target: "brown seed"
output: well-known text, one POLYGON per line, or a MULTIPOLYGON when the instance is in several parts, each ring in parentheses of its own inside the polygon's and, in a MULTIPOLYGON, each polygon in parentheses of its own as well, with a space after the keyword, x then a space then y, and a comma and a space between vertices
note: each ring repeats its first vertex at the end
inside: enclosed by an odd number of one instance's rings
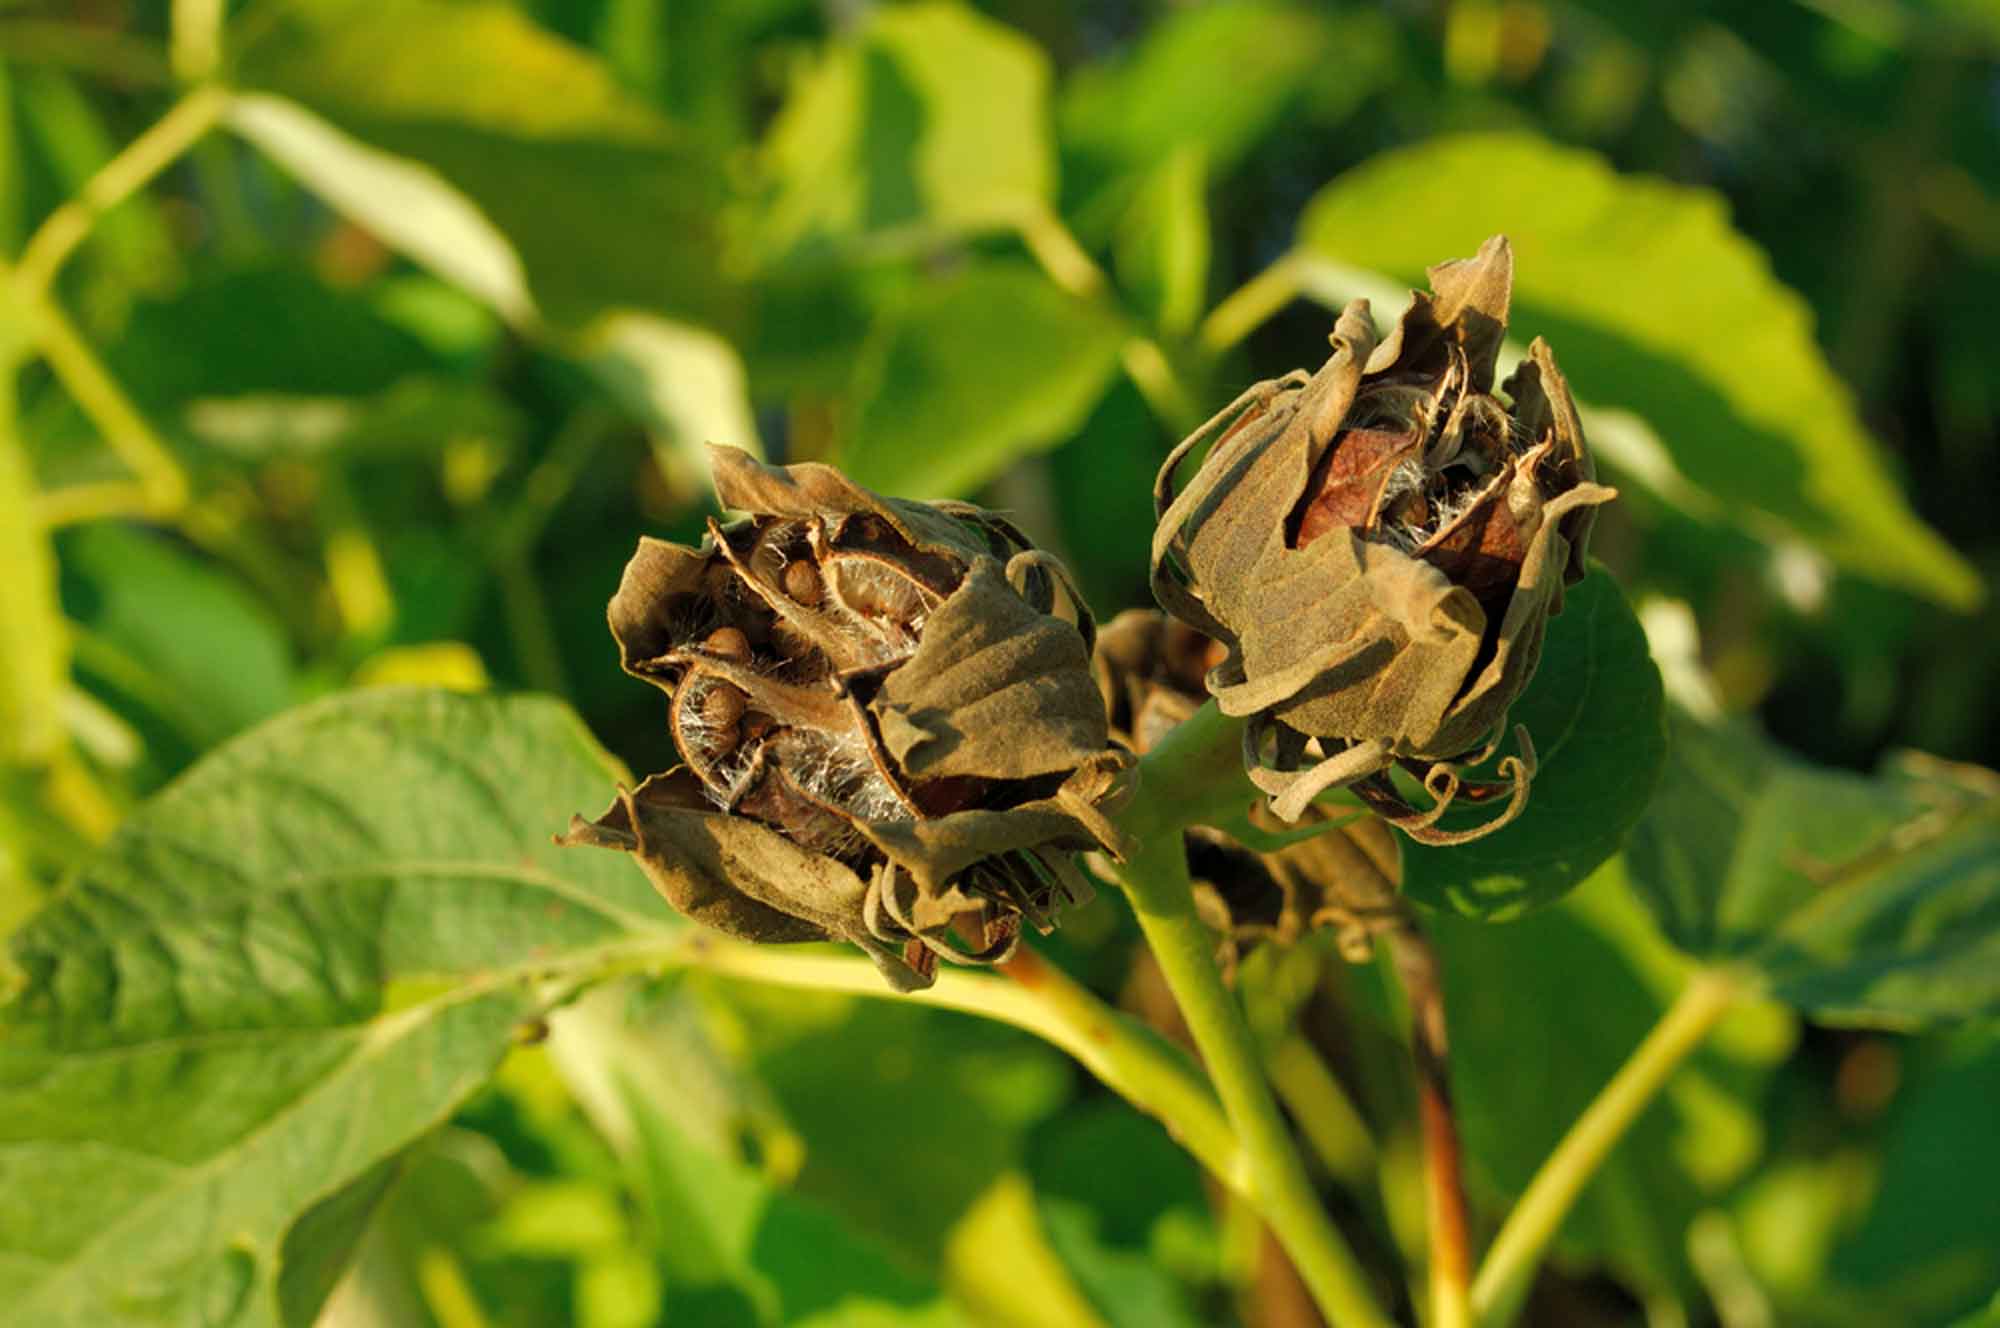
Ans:
POLYGON ((748 663, 751 658, 751 649, 746 633, 735 627, 722 627, 709 634, 703 642, 704 650, 713 655, 740 663, 748 663))
POLYGON ((746 707, 746 696, 736 688, 727 684, 717 684, 706 691, 700 701, 704 723, 717 730, 733 729, 744 714, 746 707))
POLYGON ((823 586, 817 569, 810 562, 796 561, 786 565, 782 578, 785 592, 792 600, 809 607, 816 606, 821 602, 823 595, 823 586))

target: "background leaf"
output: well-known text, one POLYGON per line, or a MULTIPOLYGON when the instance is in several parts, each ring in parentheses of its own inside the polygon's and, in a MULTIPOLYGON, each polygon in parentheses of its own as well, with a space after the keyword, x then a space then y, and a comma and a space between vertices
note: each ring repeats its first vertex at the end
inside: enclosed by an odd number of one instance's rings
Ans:
MULTIPOLYGON (((1564 611, 1550 621, 1538 670, 1509 716, 1509 724, 1527 727, 1540 763, 1526 811, 1510 826, 1471 843, 1443 848, 1405 843, 1404 891, 1430 907, 1493 920, 1508 919, 1563 896, 1614 854, 1651 799, 1665 753, 1661 684, 1643 633, 1613 578, 1595 567, 1586 578, 1566 592, 1564 611)), ((1447 827, 1478 815, 1453 813, 1443 822, 1447 827)))
POLYGON ((1100 306, 1069 295, 1024 264, 994 262, 974 266, 919 288, 877 328, 859 371, 863 385, 851 436, 838 458, 843 469, 860 484, 888 493, 921 498, 965 496, 1030 451, 1054 446, 1082 423, 1108 386, 1125 333, 1119 320, 1100 306))
MULTIPOLYGON (((1497 927, 1439 918, 1431 930, 1443 956, 1451 1030, 1451 1069, 1461 1128, 1479 1180, 1508 1197, 1519 1196, 1575 1116, 1586 1107, 1675 997, 1690 965, 1667 945, 1629 890, 1615 859, 1561 903, 1520 922, 1497 927)), ((1611 1265, 1620 1276, 1657 1294, 1679 1294, 1693 1285, 1685 1263, 1686 1226, 1756 1162, 1764 1144, 1760 1096, 1772 1065, 1789 1051, 1791 1021, 1776 1007, 1747 1005, 1728 1017, 1711 1043, 1674 1078, 1597 1173, 1563 1228, 1559 1248, 1571 1262, 1611 1265)))
POLYGON ((1049 207, 1054 191, 1054 163, 1048 125, 1049 66, 1045 54, 1019 34, 959 4, 929 3, 876 7, 854 37, 833 45, 793 90, 763 146, 764 168, 773 189, 761 230, 763 248, 779 255, 814 237, 838 237, 916 227, 949 232, 1011 227, 1049 207))
POLYGON ((1465 135, 1384 154, 1323 188, 1300 221, 1298 244, 1311 255, 1421 283, 1424 268, 1445 256, 1470 256, 1491 233, 1507 233, 1516 252, 1513 334, 1548 337, 1577 393, 1593 405, 1623 407, 1644 417, 1662 437, 1681 473, 1742 520, 1773 519, 1854 571, 1923 593, 1964 609, 1980 601, 1978 574, 1909 512, 1855 411, 1849 390, 1832 374, 1813 339, 1811 315, 1803 302, 1771 276, 1766 258, 1730 226, 1720 198, 1657 180, 1616 174, 1602 159, 1523 133, 1465 135))
POLYGON ((1773 995, 1830 1022, 1910 1027, 2000 1011, 2000 791, 1990 774, 1927 763, 1871 778, 1806 766, 1740 729, 1710 729, 1679 715, 1673 725, 1673 750, 1660 795, 1634 834, 1629 852, 1633 879, 1677 945, 1704 959, 1741 964, 1764 976, 1773 995))
MULTIPOLYGON (((676 926, 640 875, 617 856, 557 850, 548 835, 572 809, 596 807, 616 773, 564 709, 549 702, 384 691, 359 694, 294 712, 217 752, 132 819, 50 907, 23 927, 10 946, 15 983, 0 1053, 0 1297, 26 1321, 50 1325, 279 1323, 279 1250, 296 1222, 441 1120, 487 1078, 521 1022, 545 1006, 548 980, 577 975, 630 945, 671 935, 676 926), (391 1005, 388 987, 421 981, 426 997, 391 1005)), ((341 1203, 348 1224, 362 1205, 341 1203)))
MULTIPOLYGON (((556 323, 576 323, 607 307, 629 306, 710 319, 723 315, 719 173, 691 136, 624 93, 596 58, 549 35, 507 4, 412 0, 391 10, 355 0, 303 0, 287 7, 241 58, 238 77, 244 89, 281 95, 372 148, 423 163, 477 207, 519 256, 538 306, 556 323)), ((290 150, 285 163, 344 207, 364 207, 363 221, 381 220, 408 200, 407 189, 388 197, 356 164, 322 143, 290 150)), ((294 116, 293 140, 307 137, 294 116)))

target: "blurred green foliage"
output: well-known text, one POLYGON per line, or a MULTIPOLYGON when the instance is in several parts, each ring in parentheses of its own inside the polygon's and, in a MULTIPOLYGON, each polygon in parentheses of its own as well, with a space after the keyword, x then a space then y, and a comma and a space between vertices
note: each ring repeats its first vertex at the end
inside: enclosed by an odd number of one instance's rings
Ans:
MULTIPOLYGON (((1071 562, 1101 617, 1144 602, 1152 472, 1172 441, 1246 383, 1321 361, 1334 307, 1365 294, 1386 319, 1422 270, 1505 230, 1518 252, 1516 336, 1551 340, 1621 500, 1594 546, 1639 609, 1676 700, 1761 724, 1777 742, 1687 728, 1632 845, 1568 899, 1514 925, 1441 922, 1476 1208, 1495 1221, 1565 1124, 1668 1000, 1687 958, 1751 956, 1802 1018, 1755 1006, 1677 1081, 1597 1179, 1529 1308, 1533 1322, 1976 1323, 2000 1279, 1991 1026, 1901 1038, 1870 1030, 1992 1013, 1995 832, 1986 810, 1913 845, 1882 838, 1960 777, 1856 774, 1898 747, 2000 765, 2000 526, 1991 517, 2000 457, 2000 10, 1987 0, 1418 0, 1389 4, 550 0, 24 0, 0 5, 0 587, 0 927, 62 899, 16 937, 16 963, 97 937, 116 986, 62 991, 5 1079, 0 1148, 54 1137, 72 1152, 0 1208, 0 1244, 27 1265, 83 1249, 85 1290, 39 1302, 48 1322, 224 1320, 268 1274, 286 1323, 308 1323, 358 1250, 324 1321, 352 1325, 1263 1323, 1286 1293, 1250 1226, 1158 1131, 1035 1040, 950 1013, 710 980, 618 985, 556 1015, 547 1045, 508 1049, 530 1002, 478 986, 487 966, 550 962, 670 919, 610 855, 512 877, 546 850, 541 800, 594 811, 609 775, 600 755, 542 702, 347 700, 277 721, 138 813, 147 836, 89 856, 126 814, 228 739, 286 709, 387 681, 556 693, 632 771, 673 761, 657 700, 618 673, 601 612, 638 534, 693 538, 710 512, 702 442, 838 463, 892 493, 986 500, 1071 562), (299 841, 361 882, 323 917, 257 913, 194 834, 279 858, 299 841), (467 877, 513 882, 384 922, 365 878, 450 839, 487 845, 467 877), (370 810, 288 768, 313 725, 390 802, 421 786, 437 842, 370 841, 370 810), (95 1078, 54 1054, 66 1036, 143 1044, 152 1018, 220 1041, 95 1078), (289 1234, 275 1250, 199 1241, 176 1223, 178 1195, 289 1234), (162 952, 118 910, 154 908, 164 881, 210 903, 162 952), (259 969, 306 925, 347 943, 351 972, 259 969), (115 1189, 93 1180, 87 1134, 114 1127, 157 1146, 115 1189), (250 811, 230 790, 251 771, 285 771, 296 805, 250 811), (478 742, 515 762, 491 789, 452 766, 450 744, 478 742), (292 1157, 242 1184, 193 1163, 261 1147, 292 1157), (363 1084, 339 1058, 360 1039, 398 1070, 363 1084), (1830 911, 1806 899, 1837 868, 1863 882, 1830 911), (551 917, 536 889, 616 902, 551 917), (340 1120, 402 1156, 365 1167, 340 1120), (135 1211, 117 1249, 90 1246, 94 1226, 135 1211), (276 1134, 231 1133, 290 1094, 276 1134)), ((1641 646, 1624 611, 1560 689, 1598 758, 1551 741, 1531 818, 1583 818, 1595 839, 1526 820, 1482 857, 1413 855, 1411 890, 1426 902, 1578 882, 1639 816, 1616 796, 1658 697, 1595 689, 1592 667, 1641 646)), ((1334 1196, 1339 1220, 1381 1270, 1408 1239, 1409 1107, 1382 1063, 1394 1004, 1319 948, 1290 994, 1261 991, 1354 1088, 1384 1192, 1334 1196)), ((1129 917, 1100 903, 1050 947, 1101 990, 1146 1007, 1129 917)))

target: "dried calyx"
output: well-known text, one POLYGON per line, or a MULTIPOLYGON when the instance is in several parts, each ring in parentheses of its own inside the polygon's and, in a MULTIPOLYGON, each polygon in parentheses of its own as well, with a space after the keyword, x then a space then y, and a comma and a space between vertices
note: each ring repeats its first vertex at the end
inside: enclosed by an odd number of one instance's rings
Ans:
POLYGON ((1539 339, 1496 396, 1496 364, 1507 321, 1513 262, 1504 237, 1494 237, 1475 258, 1431 268, 1432 294, 1417 293, 1387 338, 1378 338, 1364 300, 1341 313, 1324 367, 1257 385, 1178 447, 1159 473, 1152 583, 1163 608, 1225 647, 1206 684, 1225 714, 1247 717, 1246 764, 1281 818, 1295 820, 1322 790, 1346 784, 1384 817, 1422 841, 1448 844, 1491 832, 1524 808, 1535 764, 1526 732, 1500 766, 1502 784, 1470 784, 1463 772, 1493 755, 1507 731, 1506 714, 1535 670, 1548 617, 1560 611, 1563 586, 1582 577, 1594 508, 1615 495, 1596 481, 1573 402, 1548 346, 1539 339), (1501 801, 1500 814, 1472 828, 1441 830, 1436 822, 1455 801, 1501 801), (1431 805, 1412 806, 1390 775, 1399 766, 1421 785, 1431 805), (1188 454, 1213 443, 1190 484, 1177 492, 1176 472, 1188 454))
POLYGON ((993 963, 1012 951, 1022 918, 1043 930, 1089 890, 1070 853, 1117 846, 1106 812, 1123 789, 1128 757, 1112 748, 1087 665, 1093 624, 1063 571, 1002 518, 969 505, 886 500, 859 488, 826 466, 767 467, 735 449, 711 449, 722 502, 751 516, 728 526, 713 523, 700 549, 643 539, 608 612, 625 669, 669 694, 669 723, 684 765, 649 779, 593 823, 574 820, 567 840, 633 851, 670 902, 696 919, 750 941, 845 939, 863 947, 900 989, 928 985, 938 958, 993 963))

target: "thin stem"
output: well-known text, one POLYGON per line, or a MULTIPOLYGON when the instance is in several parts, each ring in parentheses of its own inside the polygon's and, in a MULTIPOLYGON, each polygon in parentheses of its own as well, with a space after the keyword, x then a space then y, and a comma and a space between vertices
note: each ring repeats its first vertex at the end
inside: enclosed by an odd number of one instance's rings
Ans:
POLYGON ((1121 365, 1155 415, 1175 433, 1186 433, 1202 418, 1198 409, 1160 345, 1148 337, 1132 337, 1121 347, 1121 365))
POLYGON ((1030 253, 1053 281, 1070 294, 1086 298, 1098 297, 1109 288, 1103 271, 1079 243, 1058 215, 1048 208, 1038 206, 1026 210, 1017 222, 1017 230, 1030 253))
POLYGON ((1359 1190, 1373 1181, 1379 1159, 1371 1132, 1351 1098, 1307 1037, 1293 1030, 1266 1054, 1266 1067, 1271 1083, 1323 1167, 1335 1180, 1359 1190))
POLYGON ((47 529, 96 520, 124 517, 143 518, 153 514, 154 506, 151 496, 143 485, 128 481, 105 482, 67 485, 37 494, 34 500, 34 512, 38 523, 47 529))
POLYGON ((1199 329, 1199 343, 1207 351, 1217 355, 1233 346, 1301 294, 1300 274, 1294 256, 1288 252, 1233 292, 1212 310, 1199 329))
POLYGON ((216 85, 205 85, 190 92, 158 121, 99 169, 76 196, 53 210, 24 246, 15 276, 25 297, 31 299, 47 292, 60 268, 102 215, 133 194, 181 156, 217 124, 228 103, 228 93, 216 85))
POLYGON ((917 1002, 976 1014, 1021 1028, 1064 1050, 1112 1090, 1159 1119, 1217 1179, 1234 1190, 1247 1193, 1251 1182, 1247 1160, 1213 1093, 1187 1057, 1139 1024, 1113 1009, 1027 949, 1020 950, 1006 968, 1012 981, 961 970, 941 970, 932 988, 896 997, 866 961, 840 956, 794 954, 777 948, 740 945, 699 933, 675 954, 710 972, 769 983, 917 1002))
POLYGON ((1394 899, 1399 924, 1384 931, 1383 938, 1409 1004, 1411 1016, 1411 1050, 1417 1088, 1424 1157, 1432 1328, 1472 1328, 1470 1298, 1472 1263, 1468 1215, 1462 1177, 1462 1151, 1449 1086, 1448 1043, 1442 977, 1435 951, 1406 906, 1394 899))
POLYGON ((221 58, 221 35, 225 18, 225 0, 173 0, 171 11, 171 30, 170 53, 174 75, 186 83, 197 83, 215 74, 221 58))
POLYGON ((1176 1000, 1250 1162, 1251 1197, 1304 1278, 1322 1312, 1338 1327, 1387 1328, 1388 1320, 1377 1303, 1364 1270, 1328 1216, 1312 1186, 1264 1075, 1258 1052, 1240 1009, 1223 985, 1213 957, 1213 938, 1195 913, 1183 848, 1178 832, 1150 836, 1118 870, 1152 952, 1176 1000))
POLYGON ((9 274, 0 266, 0 280, 13 278, 38 346, 54 374, 98 430, 111 450, 130 468, 146 493, 153 514, 164 516, 178 511, 187 501, 189 485, 181 465, 65 315, 52 301, 19 280, 19 271, 9 274))
POLYGON ((1628 1129, 1680 1065, 1695 1050, 1745 991, 1740 979, 1725 970, 1707 969, 1697 972, 1656 1025, 1571 1128, 1532 1180, 1491 1246, 1473 1287, 1473 1308, 1484 1328, 1502 1328, 1514 1318, 1542 1255, 1582 1190, 1628 1129))

